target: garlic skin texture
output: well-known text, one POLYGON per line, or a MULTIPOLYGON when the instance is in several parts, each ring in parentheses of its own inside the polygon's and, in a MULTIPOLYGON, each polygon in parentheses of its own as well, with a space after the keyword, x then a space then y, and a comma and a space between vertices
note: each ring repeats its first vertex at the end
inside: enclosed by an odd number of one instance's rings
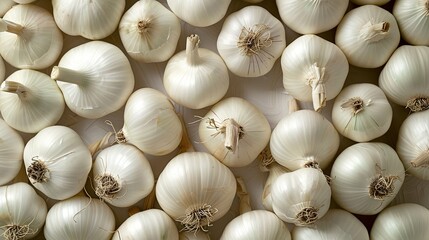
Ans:
POLYGON ((4 60, 14 67, 19 68, 41 69, 46 68, 53 64, 58 58, 62 50, 63 44, 63 37, 61 32, 57 26, 50 12, 40 7, 30 4, 19 4, 8 10, 0 21, 0 53, 4 60))
POLYGON ((399 129, 398 138, 396 145, 396 150, 405 168, 410 174, 423 180, 429 180, 429 111, 423 111, 421 112, 413 113, 406 118, 399 129))
POLYGON ((384 209, 394 198, 400 189, 404 180, 405 174, 404 166, 395 151, 388 144, 372 142, 370 143, 357 143, 345 149, 335 160, 331 170, 331 186, 333 198, 338 205, 344 209, 352 213, 364 215, 373 215, 378 213, 384 209))
POLYGON ((271 136, 270 143, 271 154, 278 163, 293 171, 304 167, 313 166, 324 169, 332 162, 339 147, 340 141, 339 135, 330 121, 320 114, 311 110, 300 110, 285 116, 276 126, 273 131, 271 136))
POLYGON ((398 26, 394 16, 386 10, 380 7, 373 5, 365 5, 356 8, 348 12, 341 21, 337 28, 335 36, 335 43, 343 52, 346 56, 349 63, 355 66, 363 68, 376 68, 381 66, 386 63, 399 44, 400 40, 400 34, 398 26))
POLYGON ((217 48, 220 55, 225 62, 229 70, 236 75, 242 77, 259 77, 264 75, 270 71, 277 59, 281 56, 282 52, 286 46, 285 30, 282 23, 264 8, 257 6, 247 6, 236 12, 230 14, 225 20, 217 40, 217 48))
POLYGON ((313 102, 313 106, 314 110, 319 111, 326 105, 326 101, 330 100, 336 97, 341 90, 348 74, 349 66, 347 59, 343 52, 334 44, 316 35, 303 35, 295 40, 284 49, 281 59, 281 64, 283 75, 283 85, 287 92, 299 101, 309 102, 313 102))
POLYGON ((125 8, 126 0, 81 0, 77 1, 63 0, 52 0, 53 11, 53 15, 56 23, 61 30, 68 35, 75 36, 80 36, 92 40, 96 40, 104 38, 112 34, 118 26, 120 20, 125 8))
POLYGON ((309 168, 302 168, 289 173, 285 173, 277 178, 272 187, 271 193, 273 210, 276 215, 285 222, 294 224, 297 226, 303 226, 312 225, 325 215, 329 208, 331 199, 331 189, 324 174, 319 169, 309 168))
POLYGON ((62 200, 73 196, 83 189, 92 165, 92 158, 88 149, 78 134, 73 130, 64 126, 52 126, 44 129, 39 132, 26 143, 24 150, 24 162, 28 178, 34 187, 51 199, 62 200))
POLYGON ((167 60, 174 54, 181 32, 180 20, 175 15, 156 0, 142 0, 136 2, 133 6, 124 13, 119 24, 119 34, 126 51, 133 59, 147 63, 156 62, 162 62, 167 60))
POLYGON ((0 233, 1 239, 9 240, 10 239, 30 239, 34 237, 42 230, 47 214, 47 206, 45 202, 36 192, 31 186, 26 183, 20 182, 0 187, 0 233))
POLYGON ((16 1, 15 3, 13 0, 2 0, 0 3, 0 17, 3 17, 5 13, 9 10, 15 5, 16 5, 16 1))
POLYGON ((30 69, 22 69, 11 74, 0 86, 0 110, 3 118, 10 126, 19 131, 27 133, 35 133, 49 126, 56 124, 63 114, 65 106, 63 95, 55 82, 46 74, 30 69))
POLYGON ((400 240, 404 239, 425 240, 429 235, 429 228, 427 227, 429 223, 429 210, 421 205, 411 203, 407 203, 387 208, 378 215, 371 229, 370 235, 372 240, 400 240))
POLYGON ((353 3, 360 5, 383 5, 389 2, 391 0, 349 0, 353 3))
POLYGON ((98 153, 92 167, 93 183, 95 189, 96 195, 111 205, 118 207, 129 207, 147 196, 152 190, 154 186, 154 176, 149 162, 140 150, 131 145, 125 144, 118 144, 107 148, 98 153))
POLYGON ((221 240, 228 240, 232 239, 237 240, 260 239, 281 240, 291 240, 291 236, 289 231, 285 223, 273 213, 265 210, 254 210, 242 214, 232 220, 228 224, 225 228, 220 239, 221 240))
POLYGON ((293 228, 292 233, 292 238, 295 240, 305 240, 309 239, 330 240, 334 239, 349 240, 369 240, 369 235, 365 226, 352 214, 344 210, 340 209, 330 209, 323 218, 319 220, 313 225, 308 227, 298 226, 293 228))
POLYGON ((285 173, 291 172, 290 170, 281 165, 276 162, 273 162, 268 166, 269 170, 269 174, 267 179, 264 185, 264 187, 262 195, 262 203, 265 209, 269 211, 273 212, 272 201, 271 195, 272 189, 272 185, 274 184, 278 177, 285 173))
POLYGON ((174 107, 168 98, 162 93, 157 90, 150 88, 141 88, 132 93, 125 106, 124 117, 124 124, 122 129, 117 135, 117 140, 131 144, 135 146, 145 153, 152 155, 159 156, 165 155, 175 150, 180 143, 183 131, 181 122, 175 111, 174 107))
POLYGON ((429 72, 427 69, 429 62, 429 47, 423 46, 417 46, 403 45, 397 49, 382 70, 379 77, 379 86, 390 100, 399 105, 407 107, 413 112, 429 109, 429 72))
POLYGON ((65 101, 70 110, 82 117, 92 119, 100 118, 104 116, 120 109, 126 102, 133 90, 134 86, 134 75, 130 64, 127 58, 119 48, 109 43, 100 41, 91 41, 80 45, 71 49, 63 55, 57 66, 54 66, 51 73, 51 78, 55 80, 63 93, 65 101))
POLYGON ((192 35, 187 38, 186 50, 178 53, 171 58, 167 63, 163 77, 163 84, 168 95, 177 103, 191 109, 200 109, 214 104, 220 100, 227 92, 229 85, 229 76, 227 67, 221 57, 212 51, 204 48, 199 48, 199 43, 200 39, 198 35, 192 35))
POLYGON ((89 239, 106 240, 111 239, 113 233, 115 229, 115 218, 113 212, 104 202, 90 199, 90 198, 82 196, 77 196, 61 201, 52 206, 48 212, 44 229, 44 235, 47 240, 53 240, 62 239, 66 240, 83 239, 89 239))
POLYGON ((18 174, 21 168, 22 164, 22 156, 24 148, 24 142, 21 136, 15 130, 8 126, 6 122, 2 119, 0 119, 0 142, 1 140, 0 149, 0 172, 2 173, 0 176, 0 186, 5 184, 13 180, 18 174))
POLYGON ((204 230, 214 222, 226 214, 229 210, 235 197, 237 185, 234 175, 226 166, 222 164, 209 154, 204 152, 185 152, 174 157, 166 166, 159 176, 156 186, 156 197, 161 208, 171 217, 182 224, 183 230, 193 232, 200 230, 204 230))
POLYGON ((271 133, 271 128, 268 121, 261 111, 245 99, 237 97, 231 97, 222 100, 215 105, 210 110, 201 121, 198 130, 200 139, 202 143, 212 155, 228 167, 241 167, 246 166, 253 162, 261 151, 263 150, 268 143, 271 133))
POLYGON ((167 0, 168 5, 174 14, 187 23, 196 27, 206 27, 214 24, 220 21, 226 14, 226 12, 232 0, 219 0, 215 1, 211 0, 183 0, 179 1, 175 0, 167 0))
POLYGON ((201 231, 197 231, 199 232, 180 232, 179 235, 179 240, 210 240, 210 237, 208 233, 201 231))
POLYGON ((316 34, 327 31, 337 26, 346 12, 349 1, 347 0, 308 0, 304 1, 300 0, 276 0, 276 4, 282 20, 290 29, 300 34, 316 34))
POLYGON ((361 83, 359 84, 353 84, 348 86, 342 90, 335 100, 332 112, 332 120, 333 124, 339 133, 352 140, 358 142, 365 142, 370 141, 385 134, 391 126, 393 115, 392 107, 390 105, 383 91, 377 85, 366 83, 361 83))
POLYGON ((175 240, 179 240, 179 234, 176 226, 174 222, 166 213, 161 210, 157 209, 150 209, 135 214, 133 215, 123 222, 115 232, 111 240, 135 239, 144 240, 162 239, 175 240))
POLYGON ((425 0, 396 0, 393 6, 393 14, 398 22, 399 28, 401 32, 401 37, 410 44, 415 45, 429 45, 429 1, 425 0))
POLYGON ((415 203, 425 207, 425 208, 429 208, 429 181, 423 180, 413 176, 414 175, 407 175, 401 188, 393 201, 391 202, 390 206, 397 205, 403 203, 415 203))

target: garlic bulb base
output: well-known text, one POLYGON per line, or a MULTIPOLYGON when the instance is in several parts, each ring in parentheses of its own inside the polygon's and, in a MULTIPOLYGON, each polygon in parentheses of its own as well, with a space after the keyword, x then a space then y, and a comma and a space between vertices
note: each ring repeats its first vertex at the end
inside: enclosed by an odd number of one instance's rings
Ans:
MULTIPOLYGON (((364 101, 359 97, 353 97, 349 99, 342 104, 341 103, 341 108, 344 109, 352 109, 350 110, 354 113, 352 114, 355 115, 364 110, 365 106, 364 101)), ((369 103, 370 102, 366 103, 369 104, 369 103)))
POLYGON ((9 224, 1 227, 4 228, 2 235, 6 240, 25 239, 28 234, 32 234, 36 232, 37 230, 30 229, 29 226, 30 225, 23 225, 9 224))
POLYGON ((299 226, 303 226, 310 225, 317 221, 319 217, 318 216, 318 209, 317 209, 313 207, 306 207, 308 208, 303 208, 296 216, 295 218, 297 222, 296 225, 299 226))
POLYGON ((210 226, 213 221, 213 216, 219 211, 215 208, 212 208, 212 206, 207 204, 202 204, 204 205, 200 206, 187 210, 186 216, 179 218, 178 221, 184 226, 182 230, 182 231, 195 232, 196 232, 201 229, 201 230, 206 232, 205 226, 210 226))
POLYGON ((429 97, 418 97, 407 100, 406 108, 410 109, 413 112, 417 112, 429 109, 429 97))
POLYGON ((33 157, 33 162, 27 167, 26 171, 29 179, 34 183, 39 183, 48 182, 49 178, 49 170, 42 160, 34 158, 33 157))
POLYGON ((395 189, 394 188, 394 181, 399 179, 399 176, 384 176, 380 174, 373 181, 370 185, 369 188, 369 194, 371 198, 378 200, 382 200, 387 196, 389 196, 393 194, 395 189))
POLYGON ((105 198, 109 199, 113 199, 117 197, 117 193, 121 191, 122 187, 120 183, 116 178, 109 174, 105 174, 100 176, 100 175, 95 177, 94 179, 96 183, 95 194, 100 198, 105 199, 105 198))
POLYGON ((6 31, 10 33, 16 34, 17 35, 21 34, 24 27, 22 25, 9 21, 1 19, 0 20, 0 31, 6 31))
POLYGON ((260 52, 263 47, 270 47, 273 41, 273 39, 270 34, 269 30, 269 26, 262 24, 257 24, 250 28, 243 27, 237 43, 237 45, 240 50, 242 54, 247 56, 252 57, 256 55, 260 52))

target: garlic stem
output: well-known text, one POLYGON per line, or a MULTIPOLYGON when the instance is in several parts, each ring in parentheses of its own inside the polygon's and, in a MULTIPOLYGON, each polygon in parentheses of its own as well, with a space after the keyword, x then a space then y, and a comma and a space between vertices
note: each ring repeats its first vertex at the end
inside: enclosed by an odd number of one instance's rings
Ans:
POLYGON ((374 24, 373 23, 369 22, 363 26, 360 32, 360 37, 365 41, 371 42, 370 43, 379 41, 383 39, 388 36, 390 25, 388 22, 382 22, 374 24))
POLYGON ((21 33, 24 28, 22 25, 18 24, 15 23, 7 20, 1 19, 0 20, 0 31, 2 32, 6 31, 17 35, 21 34, 21 33))
POLYGON ((224 145, 226 148, 234 153, 236 149, 238 142, 241 137, 242 130, 238 123, 233 119, 227 119, 221 124, 224 125, 220 128, 223 129, 224 127, 225 137, 225 141, 224 145))
POLYGON ((237 195, 240 201, 239 211, 240 215, 245 213, 248 212, 252 211, 252 209, 250 203, 250 197, 249 195, 243 179, 241 177, 237 177, 236 179, 237 183, 237 195))
POLYGON ((187 37, 186 50, 186 59, 188 64, 191 65, 198 65, 200 58, 198 51, 198 47, 199 43, 200 40, 198 35, 194 34, 190 35, 192 36, 187 37))
POLYGON ((70 69, 57 66, 54 66, 51 73, 51 78, 58 81, 71 83, 72 84, 80 85, 86 82, 90 81, 90 76, 86 73, 75 70, 70 69))
POLYGON ((313 107, 315 111, 320 111, 326 104, 326 92, 324 80, 325 68, 323 67, 319 67, 315 62, 310 68, 308 72, 307 79, 307 83, 310 87, 311 85, 312 91, 313 107))
POLYGON ((25 97, 26 97, 29 91, 29 90, 27 87, 20 83, 12 81, 5 81, 3 86, 0 90, 6 92, 13 93, 17 94, 20 98, 25 97))
POLYGON ((410 162, 413 167, 429 167, 429 149, 427 149, 427 150, 423 152, 415 159, 410 162))

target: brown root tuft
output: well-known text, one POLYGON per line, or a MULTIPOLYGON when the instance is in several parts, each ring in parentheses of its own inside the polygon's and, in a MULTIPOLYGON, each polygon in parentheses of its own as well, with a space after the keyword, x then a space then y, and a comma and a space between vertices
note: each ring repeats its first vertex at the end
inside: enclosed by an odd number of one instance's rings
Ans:
POLYGON ((406 108, 410 109, 413 112, 417 112, 429 109, 429 97, 417 97, 415 98, 409 99, 407 102, 406 108))
POLYGON ((11 224, 0 228, 4 228, 4 231, 2 235, 6 240, 18 240, 25 239, 25 238, 27 235, 36 233, 37 232, 31 229, 30 229, 29 225, 19 225, 11 224))
POLYGON ((248 56, 260 53, 259 52, 262 48, 271 46, 273 41, 269 30, 270 28, 266 25, 261 24, 257 24, 250 28, 243 27, 237 43, 237 46, 242 54, 248 56))
POLYGON ((378 200, 383 200, 384 198, 393 194, 394 188, 394 181, 400 178, 397 176, 384 176, 380 174, 378 174, 374 180, 372 182, 369 187, 369 193, 370 197, 375 199, 378 200))
POLYGON ((49 178, 49 170, 46 166, 43 161, 36 156, 32 158, 32 162, 33 161, 27 169, 27 174, 30 180, 31 180, 35 183, 37 183, 48 182, 49 178))
POLYGON ((212 206, 207 204, 203 204, 202 206, 198 207, 192 208, 186 211, 186 216, 176 219, 176 221, 178 221, 184 226, 182 230, 180 231, 196 232, 200 229, 205 232, 209 230, 203 227, 208 226, 212 226, 213 218, 213 216, 219 211, 215 208, 212 208, 212 206))
POLYGON ((105 199, 112 199, 116 198, 116 195, 122 188, 118 180, 111 175, 109 174, 105 174, 103 175, 99 175, 94 178, 94 180, 96 183, 95 194, 99 197, 105 199))
POLYGON ((296 215, 296 219, 297 219, 299 224, 302 225, 310 225, 314 223, 318 218, 318 211, 320 210, 313 207, 308 207, 303 209, 296 215))

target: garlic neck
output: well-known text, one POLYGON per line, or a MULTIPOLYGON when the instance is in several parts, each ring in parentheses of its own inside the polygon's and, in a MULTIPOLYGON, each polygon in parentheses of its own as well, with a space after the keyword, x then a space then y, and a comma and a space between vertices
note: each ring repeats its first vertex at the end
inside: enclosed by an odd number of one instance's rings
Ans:
POLYGON ((238 40, 237 46, 242 54, 247 56, 251 56, 256 55, 260 52, 262 48, 266 47, 270 47, 273 41, 271 35, 269 26, 262 24, 257 24, 250 28, 243 27, 238 40))
POLYGON ((418 167, 429 167, 429 149, 426 149, 425 151, 421 153, 418 157, 410 162, 412 166, 417 168, 418 167))
POLYGON ((0 90, 4 92, 12 93, 17 94, 20 99, 22 99, 27 98, 30 92, 30 91, 27 87, 20 83, 12 81, 5 81, 3 86, 0 90))
POLYGON ((51 72, 51 77, 53 80, 70 83, 72 84, 81 85, 86 83, 90 81, 91 78, 90 75, 83 72, 62 67, 56 66, 54 66, 51 72))
POLYGON ((224 120, 219 128, 220 132, 224 134, 225 136, 225 140, 224 144, 225 148, 234 153, 235 153, 238 143, 238 142, 243 136, 244 132, 242 127, 233 119, 227 119, 225 120, 224 120))
POLYGON ((312 93, 313 107, 315 111, 320 111, 326 104, 326 99, 325 78, 325 67, 319 67, 317 63, 313 63, 315 64, 311 65, 307 72, 307 85, 309 85, 312 89, 312 93))
POLYGON ((348 109, 354 114, 352 115, 356 115, 365 109, 365 107, 369 105, 371 102, 371 100, 367 101, 369 102, 365 104, 363 99, 362 99, 359 97, 353 97, 349 99, 342 104, 341 103, 341 108, 344 109, 348 109))
POLYGON ((409 99, 407 102, 406 108, 408 108, 413 112, 417 112, 429 109, 429 97, 417 97, 415 98, 409 99))
POLYGON ((18 35, 20 35, 22 32, 24 28, 22 25, 18 24, 15 23, 7 20, 1 19, 0 20, 0 31, 3 32, 5 31, 11 33, 18 35))
POLYGON ((361 39, 370 43, 377 42, 385 38, 389 35, 390 25, 388 22, 382 22, 374 24, 371 23, 371 22, 367 22, 362 28, 360 32, 360 35, 361 39))
POLYGON ((188 37, 187 36, 186 49, 186 59, 188 64, 191 65, 198 65, 200 61, 200 57, 198 52, 199 42, 200 40, 198 35, 194 34, 188 37))

